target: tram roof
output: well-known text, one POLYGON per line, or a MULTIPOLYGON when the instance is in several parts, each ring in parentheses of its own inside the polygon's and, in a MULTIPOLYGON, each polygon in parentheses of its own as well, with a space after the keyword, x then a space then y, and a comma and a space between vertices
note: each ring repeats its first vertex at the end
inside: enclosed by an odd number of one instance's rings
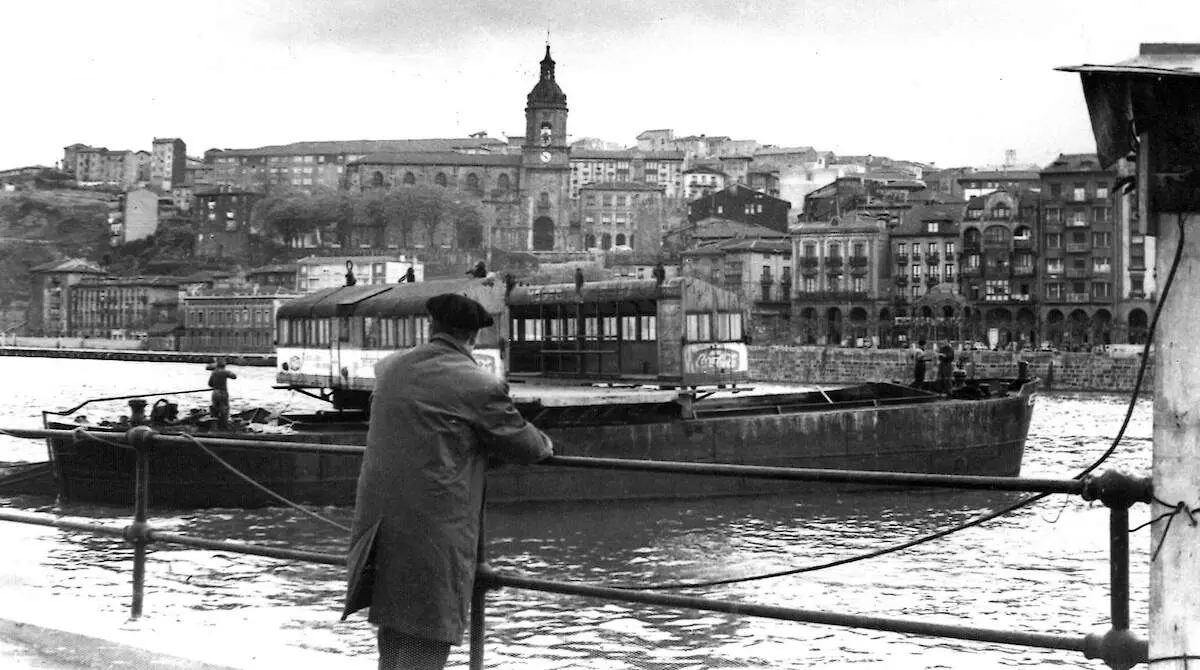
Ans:
MULTIPOLYGON (((426 315, 425 303, 429 298, 446 293, 457 293, 466 295, 468 289, 486 280, 476 278, 451 278, 412 283, 396 284, 390 285, 387 292, 372 296, 358 304, 355 310, 355 316, 385 317, 389 316, 426 315)), ((484 304, 490 311, 493 306, 484 304)))
POLYGON ((356 285, 339 287, 319 291, 282 304, 277 311, 277 317, 331 317, 337 314, 339 306, 354 305, 370 297, 389 290, 392 286, 382 285, 356 285))
POLYGON ((276 313, 280 317, 331 317, 339 315, 339 308, 353 306, 354 316, 381 316, 425 313, 425 301, 434 296, 444 293, 461 293, 473 284, 485 281, 477 278, 451 278, 412 283, 345 286, 322 290, 283 304, 276 313))
POLYGON ((661 286, 653 279, 626 279, 585 282, 578 292, 574 283, 522 285, 514 288, 508 298, 509 304, 534 304, 568 302, 591 302, 621 300, 656 299, 662 297, 679 297, 686 278, 676 277, 664 281, 661 286))

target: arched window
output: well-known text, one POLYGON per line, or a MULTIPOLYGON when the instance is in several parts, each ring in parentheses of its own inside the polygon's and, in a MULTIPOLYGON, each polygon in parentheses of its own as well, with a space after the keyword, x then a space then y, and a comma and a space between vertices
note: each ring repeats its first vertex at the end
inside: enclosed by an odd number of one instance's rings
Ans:
POLYGON ((415 175, 411 172, 406 172, 403 178, 403 185, 415 185, 416 181, 415 175))
POLYGON ((497 181, 497 185, 498 189, 503 191, 507 191, 511 189, 511 181, 509 175, 506 173, 502 173, 499 177, 497 181))
POLYGON ((447 186, 447 177, 445 173, 439 172, 435 178, 435 184, 438 186, 443 187, 447 186))
POLYGON ((585 248, 591 249, 596 247, 596 238, 594 234, 587 234, 585 240, 585 248))
POLYGON ((622 233, 618 233, 615 238, 615 242, 616 246, 620 247, 621 246, 625 246, 626 241, 625 239, 626 235, 622 233))
POLYGON ((541 192, 539 196, 539 207, 546 208, 550 208, 550 198, 548 192, 541 192))
POLYGON ((984 242, 996 244, 1006 243, 1010 236, 1009 231, 1006 227, 997 225, 987 227, 984 233, 984 242))
POLYGON ((609 250, 612 246, 612 236, 608 233, 604 233, 602 236, 601 248, 604 250, 609 250))
POLYGON ((467 175, 466 181, 466 185, 467 189, 473 192, 477 192, 479 189, 479 179, 477 175, 472 172, 467 175))
POLYGON ((627 238, 626 243, 627 246, 631 249, 633 249, 634 245, 633 236, 631 233, 627 238))
POLYGON ((380 171, 375 171, 372 176, 372 180, 371 183, 372 187, 382 187, 384 184, 384 174, 380 171))

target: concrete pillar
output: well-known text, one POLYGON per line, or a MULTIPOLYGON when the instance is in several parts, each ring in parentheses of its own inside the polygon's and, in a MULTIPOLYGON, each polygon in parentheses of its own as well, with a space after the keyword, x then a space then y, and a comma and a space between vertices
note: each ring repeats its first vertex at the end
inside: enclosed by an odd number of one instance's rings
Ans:
MULTIPOLYGON (((1153 485, 1156 498, 1173 506, 1181 502, 1189 508, 1200 506, 1200 339, 1194 335, 1200 320, 1200 214, 1192 214, 1186 227, 1183 255, 1160 318, 1155 338, 1155 387, 1153 443, 1153 485)), ((1180 512, 1168 526, 1165 520, 1152 525, 1151 552, 1162 545, 1151 567, 1149 630, 1149 654, 1151 670, 1185 670, 1188 666, 1200 668, 1200 526, 1193 524, 1186 513, 1180 512)), ((1157 279, 1165 284, 1180 237, 1176 215, 1158 216, 1157 279)), ((1157 516, 1172 509, 1155 503, 1152 515, 1157 516)))

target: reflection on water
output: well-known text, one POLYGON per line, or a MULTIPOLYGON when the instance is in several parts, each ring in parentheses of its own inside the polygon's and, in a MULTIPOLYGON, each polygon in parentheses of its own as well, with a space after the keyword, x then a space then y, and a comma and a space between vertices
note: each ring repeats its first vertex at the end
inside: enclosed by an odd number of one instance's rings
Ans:
MULTIPOLYGON (((940 491, 874 492, 836 496, 780 495, 750 499, 513 505, 492 509, 488 515, 489 553, 496 568, 543 578, 607 584, 649 584, 744 577, 824 562, 911 540, 1013 502, 1018 494, 940 491)), ((948 623, 1077 635, 1107 626, 1107 511, 1060 495, 1037 506, 943 540, 857 564, 802 575, 681 591, 685 594, 800 608, 911 618, 948 623)), ((489 595, 487 666, 534 668, 740 668, 847 667, 888 659, 906 668, 995 667, 1036 664, 1095 667, 1080 655, 640 606, 507 589, 489 595)), ((338 623, 344 576, 336 568, 161 545, 151 549, 145 608, 150 615, 204 626, 267 630, 279 644, 371 659, 375 651, 372 632, 359 615, 352 623, 338 623)), ((105 537, 0 523, 0 539, 16 558, 0 572, 0 595, 65 596, 88 604, 81 611, 122 612, 128 607, 130 548, 105 537)), ((42 406, 67 404, 78 397, 175 386, 202 366, 0 358, 0 374, 47 380, 0 410, 0 425, 35 425, 42 406), (80 374, 92 380, 85 390, 74 379, 80 374), (33 375, 33 366, 57 373, 33 375)), ((1116 396, 1058 395, 1040 397, 1027 450, 1025 475, 1070 476, 1103 451, 1120 423, 1124 399, 1116 396)), ((154 525, 173 532, 329 552, 345 551, 345 534, 287 509, 208 510, 154 518, 154 525)), ((1113 465, 1135 472, 1149 471, 1150 406, 1143 400, 1113 465)), ((236 394, 276 408, 307 403, 270 390, 270 370, 237 369, 236 394)), ((1136 629, 1145 624, 1147 593, 1147 534, 1134 537, 1133 614, 1136 629)), ((0 437, 0 461, 41 457, 45 446, 0 437)), ((62 512, 124 525, 129 508, 73 507, 62 512)), ((14 507, 45 510, 53 501, 24 496, 7 502, 14 507)), ((321 513, 343 524, 351 520, 348 508, 326 508, 321 513)), ((465 648, 454 651, 452 667, 465 667, 465 648)), ((1132 524, 1146 520, 1146 509, 1134 508, 1132 524)))

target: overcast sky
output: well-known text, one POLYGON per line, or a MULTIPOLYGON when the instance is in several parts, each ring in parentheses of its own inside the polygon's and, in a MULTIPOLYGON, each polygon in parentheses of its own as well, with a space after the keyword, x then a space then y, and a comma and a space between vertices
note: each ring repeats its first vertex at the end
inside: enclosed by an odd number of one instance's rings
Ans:
POLYGON ((1055 66, 1115 62, 1135 55, 1140 42, 1200 42, 1200 0, 592 0, 198 0, 21 2, 9 0, 0 16, 0 79, 6 90, 0 112, 0 168, 60 161, 63 146, 77 142, 116 149, 149 149, 154 136, 181 136, 194 157, 211 148, 244 148, 306 140, 391 139, 464 136, 483 129, 493 136, 522 133, 525 96, 535 82, 548 33, 570 109, 568 128, 573 138, 597 137, 630 145, 642 129, 673 128, 679 134, 724 135, 778 145, 808 145, 845 154, 870 153, 946 165, 999 164, 1010 147, 1021 162, 1045 163, 1059 152, 1095 151, 1077 75, 1052 71, 1055 66))

